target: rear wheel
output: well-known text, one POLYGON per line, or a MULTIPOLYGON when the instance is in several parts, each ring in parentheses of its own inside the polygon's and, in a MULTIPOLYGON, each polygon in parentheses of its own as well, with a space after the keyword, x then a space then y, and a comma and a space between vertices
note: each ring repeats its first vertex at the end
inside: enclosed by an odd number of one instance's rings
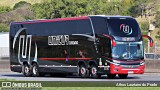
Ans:
POLYGON ((118 76, 122 79, 123 79, 127 78, 128 74, 118 74, 118 76))
POLYGON ((108 78, 111 79, 115 78, 116 74, 107 74, 108 78))
POLYGON ((22 71, 24 76, 28 77, 32 76, 30 68, 28 64, 24 64, 22 67, 22 71))
POLYGON ((92 78, 100 78, 102 76, 97 73, 97 70, 98 72, 96 65, 91 65, 90 72, 92 78))
POLYGON ((83 78, 90 76, 89 75, 88 70, 84 64, 81 64, 79 67, 79 75, 83 78))

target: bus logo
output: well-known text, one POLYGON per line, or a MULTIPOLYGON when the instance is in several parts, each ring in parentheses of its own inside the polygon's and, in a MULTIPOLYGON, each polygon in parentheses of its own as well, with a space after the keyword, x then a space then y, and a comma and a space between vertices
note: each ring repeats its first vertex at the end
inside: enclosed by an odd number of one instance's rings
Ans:
POLYGON ((78 45, 78 41, 70 41, 69 39, 69 35, 58 35, 54 36, 48 36, 48 45, 78 45))
POLYGON ((131 35, 133 30, 132 31, 132 27, 131 29, 130 26, 125 24, 121 24, 120 26, 120 30, 121 30, 128 35, 131 35))
MULTIPOLYGON (((13 50, 15 48, 15 44, 17 39, 18 39, 18 35, 19 37, 19 42, 18 46, 19 44, 18 51, 18 60, 21 65, 22 63, 23 62, 19 59, 28 59, 28 63, 30 63, 30 59, 31 47, 32 35, 20 35, 21 32, 27 28, 22 28, 20 29, 19 30, 16 34, 13 41, 13 50)), ((37 45, 35 41, 35 56, 33 61, 37 61, 37 45)))

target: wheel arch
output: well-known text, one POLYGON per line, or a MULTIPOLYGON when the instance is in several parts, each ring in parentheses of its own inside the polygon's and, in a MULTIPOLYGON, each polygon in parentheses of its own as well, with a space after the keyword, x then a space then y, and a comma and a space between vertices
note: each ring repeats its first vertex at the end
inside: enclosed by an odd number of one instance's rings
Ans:
POLYGON ((94 65, 98 66, 97 62, 95 60, 91 60, 91 62, 90 60, 88 64, 89 66, 90 68, 92 64, 93 65, 94 65))
POLYGON ((79 62, 78 60, 77 66, 79 66, 83 64, 88 68, 88 66, 86 62, 82 60, 80 60, 79 62))
POLYGON ((34 61, 32 61, 31 64, 32 66, 34 63, 38 65, 38 62, 34 61))
POLYGON ((29 65, 28 61, 23 61, 23 63, 21 64, 25 65, 25 64, 29 65))

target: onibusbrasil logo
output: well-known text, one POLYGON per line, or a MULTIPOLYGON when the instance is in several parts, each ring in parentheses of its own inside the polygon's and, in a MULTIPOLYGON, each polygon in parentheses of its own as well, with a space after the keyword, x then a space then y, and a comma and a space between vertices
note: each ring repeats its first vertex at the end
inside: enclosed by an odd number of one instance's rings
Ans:
MULTIPOLYGON (((1 85, 2 88, 28 88, 28 89, 31 88, 41 88, 42 87, 42 83, 40 82, 24 82, 26 81, 22 82, 17 81, 13 82, 15 81, 10 82, 8 81, 6 82, 2 82, 1 85)), ((8 89, 10 90, 12 89, 8 89)), ((13 89, 15 90, 17 89, 13 89)), ((33 89, 35 90, 37 89, 33 89)))
POLYGON ((120 30, 127 34, 127 35, 131 35, 133 31, 131 27, 130 26, 125 24, 121 24, 120 26, 120 30))

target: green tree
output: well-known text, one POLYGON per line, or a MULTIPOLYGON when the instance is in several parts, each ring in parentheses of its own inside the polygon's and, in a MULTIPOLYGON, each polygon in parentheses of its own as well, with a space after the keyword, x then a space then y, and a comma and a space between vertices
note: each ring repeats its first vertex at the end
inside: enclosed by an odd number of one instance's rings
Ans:
POLYGON ((157 13, 155 19, 155 23, 156 27, 160 28, 160 11, 158 12, 157 13))
POLYGON ((157 35, 155 37, 158 39, 160 39, 160 31, 158 31, 157 35))
POLYGON ((155 24, 157 28, 158 26, 159 30, 156 36, 154 36, 158 39, 160 39, 160 12, 157 12, 155 20, 155 24))
POLYGON ((134 6, 135 2, 134 0, 123 0, 120 4, 120 10, 119 11, 121 15, 131 15, 131 12, 129 10, 134 6))
POLYGON ((149 27, 149 23, 147 22, 141 22, 140 25, 141 31, 146 34, 147 31, 148 33, 149 27))
POLYGON ((80 0, 82 1, 74 0, 45 0, 41 3, 38 3, 33 5, 32 8, 32 9, 36 16, 36 18, 44 18, 48 19, 53 18, 70 17, 83 15, 87 15, 90 11, 88 5, 88 1, 86 0, 80 0))
POLYGON ((141 7, 142 3, 143 5, 147 4, 145 3, 150 1, 148 0, 140 0, 142 1, 136 0, 120 0, 122 1, 116 0, 109 2, 105 0, 45 0, 41 3, 39 3, 32 5, 32 9, 34 12, 36 16, 36 18, 44 18, 48 19, 53 18, 70 17, 86 15, 95 15, 99 14, 114 15, 126 15, 135 16, 140 16, 141 14, 141 7))
POLYGON ((8 12, 12 10, 10 7, 6 6, 0 6, 0 13, 3 13, 8 12))
POLYGON ((64 6, 63 5, 62 0, 47 0, 45 1, 44 1, 41 3, 34 4, 32 7, 32 9, 34 12, 36 16, 36 18, 43 18, 48 19, 52 18, 61 17, 60 12, 60 10, 64 11, 62 10, 66 7, 64 6))
POLYGON ((9 30, 9 29, 8 25, 4 24, 1 23, 0 26, 0 32, 8 32, 9 30))
POLYGON ((18 9, 16 8, 23 7, 25 5, 31 5, 31 4, 25 1, 21 1, 17 3, 16 3, 13 8, 14 9, 18 9))
MULTIPOLYGON (((149 23, 147 22, 142 22, 140 23, 139 23, 141 30, 142 34, 147 35, 148 35, 149 25, 149 23)), ((148 39, 145 39, 144 37, 143 41, 145 49, 149 48, 147 47, 148 45, 148 39)))
POLYGON ((131 12, 129 10, 134 6, 135 2, 134 0, 123 0, 121 1, 107 2, 106 1, 104 6, 101 6, 105 8, 104 10, 106 10, 104 12, 106 13, 104 14, 115 15, 131 15, 131 12))
MULTIPOLYGON (((152 0, 133 0, 133 6, 129 8, 130 15, 134 17, 137 17, 142 15, 142 9, 143 10, 144 10, 144 8, 149 4, 147 3, 152 2, 152 0)), ((127 1, 128 0, 126 0, 126 1, 127 1)), ((143 11, 144 12, 146 11, 143 11)))

